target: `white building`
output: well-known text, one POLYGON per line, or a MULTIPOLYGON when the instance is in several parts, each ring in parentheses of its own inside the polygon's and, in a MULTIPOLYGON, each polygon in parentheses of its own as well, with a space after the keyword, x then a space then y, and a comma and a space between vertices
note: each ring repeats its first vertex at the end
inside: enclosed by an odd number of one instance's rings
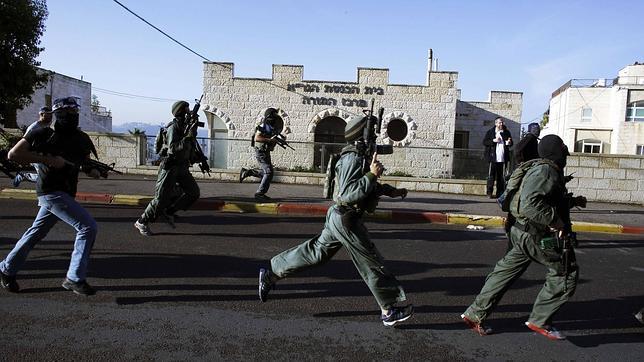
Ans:
POLYGON ((55 99, 70 96, 77 97, 81 106, 79 120, 79 127, 84 131, 107 132, 111 132, 112 128, 112 122, 111 113, 102 107, 97 107, 101 109, 92 109, 91 104, 91 83, 51 71, 43 69, 39 69, 50 74, 48 82, 43 87, 36 89, 32 95, 32 102, 22 110, 18 110, 16 119, 18 127, 28 126, 38 120, 38 114, 41 107, 46 106, 51 107, 55 99))
MULTIPOLYGON (((427 177, 458 177, 463 160, 459 159, 465 152, 452 152, 452 148, 483 148, 481 139, 496 117, 502 116, 513 132, 519 132, 521 113, 522 94, 514 92, 492 92, 488 102, 466 102, 459 100, 460 93, 457 87, 458 72, 432 70, 431 50, 424 85, 390 84, 388 69, 358 68, 355 81, 304 80, 304 66, 294 65, 273 65, 272 77, 265 79, 235 77, 233 63, 204 62, 204 86, 203 109, 207 116, 209 134, 215 141, 209 156, 216 168, 232 168, 249 167, 256 163, 250 148, 250 141, 242 142, 232 140, 249 140, 267 107, 278 108, 280 119, 278 126, 295 147, 297 151, 275 152, 272 157, 275 165, 286 169, 301 168, 324 170, 330 152, 337 152, 339 148, 330 144, 344 142, 344 127, 350 116, 361 115, 374 98, 376 110, 383 106, 384 113, 380 143, 394 145, 394 154, 380 157, 389 171, 427 177)), ((480 153, 474 156, 474 162, 487 167, 481 160, 480 153)))
POLYGON ((555 91, 551 96, 549 111, 549 121, 541 135, 558 134, 570 148, 574 145, 574 152, 617 154, 644 155, 644 64, 636 63, 620 70, 616 79, 572 79, 555 91))

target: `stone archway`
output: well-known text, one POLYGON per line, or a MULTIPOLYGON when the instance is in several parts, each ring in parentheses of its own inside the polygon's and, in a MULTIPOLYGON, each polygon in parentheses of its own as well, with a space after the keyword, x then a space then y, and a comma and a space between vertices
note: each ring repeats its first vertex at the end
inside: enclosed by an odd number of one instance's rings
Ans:
POLYGON ((325 172, 329 160, 332 155, 341 151, 345 143, 344 136, 344 128, 351 115, 338 109, 327 109, 315 115, 308 127, 308 131, 312 136, 314 142, 313 153, 314 151, 313 166, 320 171, 325 172))
POLYGON ((202 147, 204 152, 208 157, 210 166, 214 168, 219 168, 226 169, 228 165, 228 154, 231 145, 228 140, 229 136, 228 132, 235 129, 234 125, 230 119, 226 114, 215 107, 207 105, 203 109, 207 119, 208 135, 209 139, 206 147, 202 147))

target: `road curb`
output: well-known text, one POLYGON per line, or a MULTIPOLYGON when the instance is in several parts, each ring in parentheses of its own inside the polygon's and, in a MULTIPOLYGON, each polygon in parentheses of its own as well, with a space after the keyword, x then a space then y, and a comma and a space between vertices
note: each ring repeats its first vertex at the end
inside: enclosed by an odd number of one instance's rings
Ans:
POLYGON ((503 227, 505 221, 504 217, 497 216, 475 215, 459 214, 455 214, 447 213, 448 224, 470 225, 474 225, 490 227, 503 227))
MULTIPOLYGON (((292 214, 316 216, 323 216, 327 213, 328 207, 324 205, 299 203, 261 203, 237 201, 209 200, 199 199, 192 208, 200 210, 210 210, 243 213, 260 213, 276 215, 285 215, 292 214)), ((505 218, 500 216, 474 215, 419 211, 394 210, 378 210, 374 213, 367 216, 369 219, 414 222, 429 222, 438 224, 475 225, 489 227, 503 227, 505 218)), ((145 206, 152 200, 152 196, 116 194, 87 193, 79 192, 76 197, 77 201, 84 203, 89 203, 140 206, 145 206)), ((573 223, 573 230, 579 232, 621 233, 628 234, 644 234, 644 227, 619 225, 620 224, 594 223, 577 221, 573 223)), ((3 188, 0 192, 0 199, 37 200, 35 190, 3 188)))

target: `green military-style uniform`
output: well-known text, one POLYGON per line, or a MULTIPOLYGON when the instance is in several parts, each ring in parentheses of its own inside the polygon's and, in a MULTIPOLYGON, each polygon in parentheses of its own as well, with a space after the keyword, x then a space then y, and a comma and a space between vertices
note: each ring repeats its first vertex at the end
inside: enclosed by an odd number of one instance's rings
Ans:
POLYGON ((162 158, 159 168, 154 197, 146 208, 142 216, 143 221, 150 222, 154 221, 161 211, 171 214, 179 210, 185 210, 189 207, 199 198, 200 192, 199 188, 189 169, 191 156, 194 150, 196 140, 194 135, 190 134, 186 134, 187 131, 183 129, 183 122, 175 117, 167 128, 165 148, 167 146, 166 156, 162 158), (177 199, 174 199, 177 183, 183 192, 177 199))
POLYGON ((358 155, 356 147, 350 144, 344 148, 335 168, 338 187, 338 193, 335 199, 336 204, 330 207, 327 213, 324 228, 320 234, 291 249, 285 251, 271 259, 271 271, 279 278, 283 278, 310 267, 321 264, 331 259, 342 246, 346 247, 354 264, 376 299, 381 308, 387 309, 397 302, 406 300, 405 292, 398 281, 383 265, 383 258, 369 238, 362 216, 365 211, 374 211, 378 198, 376 191, 379 186, 376 176, 370 172, 364 173, 362 169, 363 158, 358 155))
MULTIPOLYGON (((566 224, 561 218, 558 208, 568 207, 564 200, 566 190, 562 171, 552 163, 540 163, 529 169, 524 176, 521 187, 512 201, 514 205, 510 207, 518 220, 509 233, 512 247, 496 265, 494 269, 488 276, 482 290, 464 314, 467 318, 481 324, 493 310, 511 284, 519 278, 533 261, 547 267, 546 281, 537 297, 528 321, 537 326, 550 326, 552 317, 575 292, 578 278, 578 270, 572 249, 567 271, 564 265, 561 246, 551 242, 541 242, 545 239, 551 241, 555 235, 550 230, 549 225, 566 224)), ((570 231, 569 221, 563 230, 570 231)))

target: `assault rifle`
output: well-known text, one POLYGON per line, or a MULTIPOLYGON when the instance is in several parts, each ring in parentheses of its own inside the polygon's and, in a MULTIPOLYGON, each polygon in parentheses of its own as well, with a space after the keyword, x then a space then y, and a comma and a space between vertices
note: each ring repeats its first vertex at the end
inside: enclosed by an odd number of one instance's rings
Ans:
POLYGON ((364 144, 362 147, 358 147, 359 151, 362 149, 361 154, 363 157, 363 169, 365 173, 369 171, 371 162, 374 154, 393 154, 393 147, 390 145, 377 145, 377 138, 381 131, 382 120, 384 112, 384 108, 381 107, 378 112, 378 118, 373 115, 375 99, 372 99, 370 110, 363 110, 363 112, 367 118, 367 124, 363 131, 363 136, 364 144))
POLYGON ((88 170, 95 169, 99 171, 100 177, 107 178, 109 172, 113 172, 117 174, 122 175, 123 173, 119 171, 114 169, 115 163, 107 164, 93 159, 87 158, 81 163, 81 167, 88 170))
MULTIPOLYGON (((573 197, 573 193, 569 192, 564 195, 561 206, 556 209, 559 215, 564 224, 563 235, 561 238, 557 232, 557 237, 562 250, 562 261, 564 269, 564 276, 567 278, 571 270, 576 267, 576 260, 574 254, 574 248, 578 246, 577 236, 575 232, 572 231, 572 224, 570 214, 570 210, 574 207, 580 207, 585 208, 587 205, 587 199, 583 196, 579 196, 573 197)), ((567 281, 565 281, 564 288, 565 292, 567 289, 567 281)))
MULTIPOLYGON (((191 158, 191 163, 198 163, 200 169, 203 174, 207 173, 210 177, 210 167, 208 163, 208 158, 204 154, 202 149, 197 140, 195 138, 194 147, 194 153, 191 158)), ((190 130, 195 124, 199 127, 204 127, 206 123, 198 121, 198 112, 200 107, 200 103, 203 97, 203 93, 198 101, 195 98, 195 103, 193 108, 191 112, 187 115, 188 121, 186 131, 190 130)))
POLYGON ((271 137, 271 139, 275 140, 276 144, 283 148, 284 149, 286 149, 286 147, 290 148, 290 149, 295 151, 295 149, 287 143, 286 138, 285 136, 280 133, 271 137))

